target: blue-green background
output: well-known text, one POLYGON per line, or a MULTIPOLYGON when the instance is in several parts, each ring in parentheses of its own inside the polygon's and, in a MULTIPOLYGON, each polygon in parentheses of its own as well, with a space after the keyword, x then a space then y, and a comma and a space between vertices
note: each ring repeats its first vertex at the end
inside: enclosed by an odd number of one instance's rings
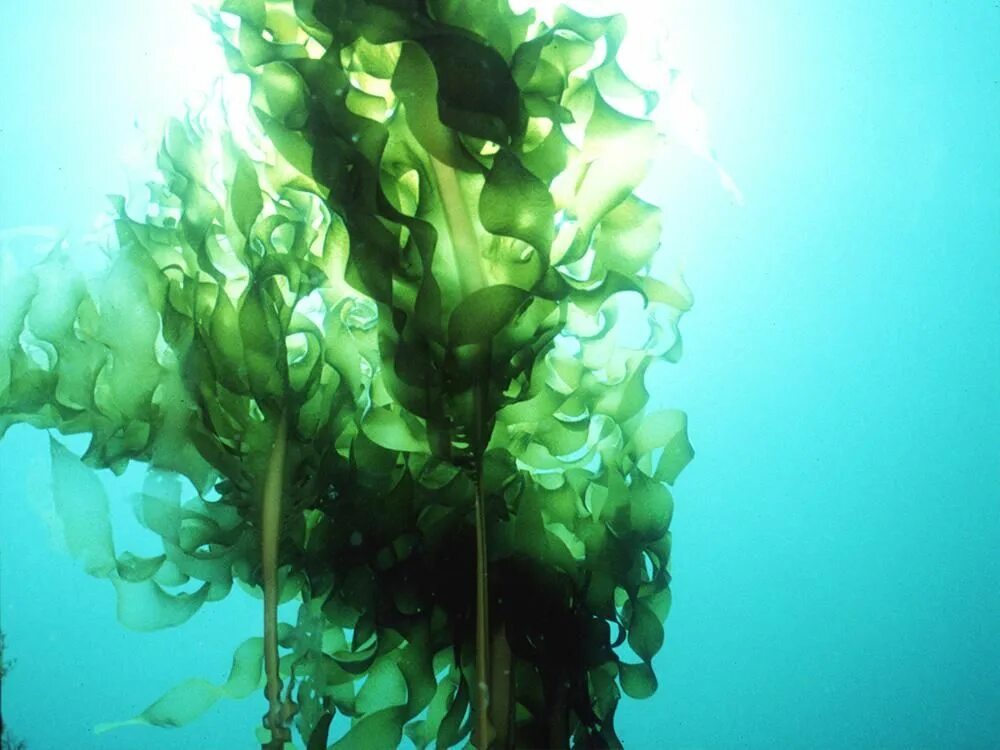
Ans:
MULTIPOLYGON (((657 668, 661 690, 648 702, 623 704, 619 728, 628 748, 988 748, 1000 745, 1000 6, 987 0, 944 2, 678 0, 671 14, 721 159, 747 196, 744 207, 733 206, 708 166, 676 148, 667 152, 647 193, 667 207, 665 248, 684 258, 697 306, 684 320, 685 356, 679 365, 657 369, 650 384, 657 404, 686 409, 698 455, 676 486, 674 604, 657 668)), ((181 629, 150 635, 126 633, 115 623, 113 592, 54 549, 37 510, 48 492, 45 437, 14 429, 0 445, 0 595, 10 657, 18 660, 4 687, 3 716, 32 749, 250 748, 263 700, 221 706, 194 727, 173 731, 137 728, 95 738, 88 731, 96 722, 134 715, 166 688, 191 675, 223 679, 235 644, 258 631, 258 607, 241 596, 207 608, 181 629)), ((211 78, 185 52, 207 43, 184 2, 53 0, 0 5, 0 229, 36 224, 87 232, 107 193, 126 189, 120 146, 154 113, 179 112, 184 95, 211 78)))

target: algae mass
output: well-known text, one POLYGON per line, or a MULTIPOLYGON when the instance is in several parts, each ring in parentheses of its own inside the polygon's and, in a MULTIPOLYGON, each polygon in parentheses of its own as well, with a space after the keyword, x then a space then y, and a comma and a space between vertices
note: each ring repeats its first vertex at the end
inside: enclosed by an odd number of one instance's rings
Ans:
POLYGON ((669 602, 671 485, 693 455, 681 411, 648 412, 645 373, 652 362, 680 357, 679 319, 692 303, 682 280, 658 281, 647 273, 661 236, 660 209, 635 195, 660 136, 649 116, 657 97, 628 78, 616 59, 627 29, 623 15, 591 17, 562 6, 546 19, 491 1, 229 0, 209 16, 233 71, 250 79, 250 129, 231 127, 207 107, 168 124, 142 216, 115 198, 115 239, 99 272, 81 270, 61 248, 3 289, 0 311, 0 432, 16 422, 91 438, 82 460, 51 439, 55 500, 72 554, 116 588, 120 622, 140 631, 181 625, 206 603, 227 597, 235 581, 263 593, 262 635, 239 646, 223 686, 192 677, 127 722, 168 727, 192 722, 220 699, 265 695, 268 709, 257 735, 262 748, 294 747, 293 727, 308 750, 396 748, 407 736, 417 748, 620 748, 613 717, 621 694, 644 699, 657 689, 651 661, 660 648, 669 602), (162 542, 163 554, 145 558, 115 549, 98 467, 120 472, 133 460, 150 466, 137 516, 162 542), (630 298, 643 301, 642 336, 620 315, 630 298), (278 623, 279 602, 298 602, 296 622, 278 623), (351 719, 339 738, 329 729, 337 713, 351 719))
MULTIPOLYGON (((27 750, 25 743, 16 738, 13 734, 9 732, 3 720, 2 713, 2 708, 0 708, 0 750, 27 750)), ((14 664, 5 657, 6 638, 4 633, 0 630, 0 687, 2 687, 2 682, 14 664)))

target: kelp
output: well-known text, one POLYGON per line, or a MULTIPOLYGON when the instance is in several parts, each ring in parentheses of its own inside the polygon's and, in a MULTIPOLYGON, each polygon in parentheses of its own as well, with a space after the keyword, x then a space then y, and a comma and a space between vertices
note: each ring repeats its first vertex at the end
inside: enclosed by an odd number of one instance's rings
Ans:
POLYGON ((452 747, 470 738, 477 747, 620 747, 613 719, 621 693, 644 699, 657 689, 651 660, 660 649, 669 605, 671 486, 693 455, 683 412, 648 412, 645 375, 652 362, 680 358, 679 320, 692 301, 681 279, 655 280, 647 270, 661 240, 660 209, 636 195, 660 136, 649 117, 657 98, 628 79, 615 58, 627 31, 622 15, 594 18, 562 6, 546 22, 493 1, 228 0, 210 17, 233 71, 250 79, 250 129, 213 120, 210 107, 169 123, 144 217, 129 215, 124 198, 114 198, 115 238, 101 270, 86 275, 59 248, 5 290, 0 316, 0 432, 16 421, 92 438, 81 462, 53 439, 54 492, 70 550, 91 574, 113 582, 123 623, 138 630, 178 625, 239 582, 264 596, 263 638, 243 643, 223 686, 194 679, 174 689, 129 723, 175 726, 191 721, 222 697, 242 698, 264 687, 269 707, 258 735, 264 748, 290 744, 292 724, 310 749, 396 748, 405 736, 418 747, 452 747), (102 487, 88 466, 122 471, 130 460, 152 467, 136 516, 164 542, 161 556, 142 558, 115 550, 102 487), (277 602, 299 600, 297 623, 278 623, 277 602), (339 740, 327 736, 336 713, 351 719, 339 740), (622 312, 638 300, 646 313, 639 320, 622 312), (183 501, 182 475, 197 492, 183 501))
MULTIPOLYGON (((2 714, 2 710, 0 710, 0 750, 28 750, 27 746, 25 742, 15 737, 8 729, 4 722, 2 714)), ((6 660, 6 635, 0 630, 0 686, 2 686, 2 682, 13 666, 13 661, 6 660)))

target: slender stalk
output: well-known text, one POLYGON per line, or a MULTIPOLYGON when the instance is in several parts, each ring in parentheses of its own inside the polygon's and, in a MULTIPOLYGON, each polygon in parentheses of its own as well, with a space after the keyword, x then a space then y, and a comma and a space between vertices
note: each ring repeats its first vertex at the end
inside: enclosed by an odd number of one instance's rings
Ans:
POLYGON ((549 743, 552 748, 569 748, 568 687, 557 677, 550 687, 548 698, 549 722, 549 743))
POLYGON ((485 504, 481 468, 477 471, 476 484, 475 514, 476 552, 476 701, 478 741, 480 750, 487 750, 492 744, 489 709, 490 663, 489 655, 490 639, 489 616, 488 575, 485 504))
POLYGON ((284 724, 281 696, 282 683, 279 672, 277 625, 278 590, 277 567, 281 521, 281 509, 284 479, 284 468, 287 445, 287 417, 283 412, 278 423, 274 442, 268 463, 263 490, 261 524, 261 560, 263 575, 264 613, 264 660, 266 679, 265 691, 269 706, 266 723, 272 734, 272 741, 262 746, 264 750, 280 750, 291 736, 284 724))
POLYGON ((504 621, 493 617, 490 660, 491 675, 490 690, 490 719, 495 731, 494 743, 496 750, 512 750, 514 738, 513 726, 514 712, 514 681, 512 652, 506 634, 506 627, 504 621))
MULTIPOLYGON (((476 592, 476 672, 475 701, 476 723, 475 741, 480 750, 486 750, 492 745, 492 729, 490 723, 490 644, 487 541, 486 534, 487 525, 482 470, 482 454, 486 440, 486 392, 482 376, 474 392, 475 404, 471 438, 476 457, 475 478, 476 592)), ((471 210, 462 193, 458 175, 453 168, 430 156, 430 161, 449 234, 453 264, 456 270, 458 286, 462 297, 466 297, 484 286, 486 282, 471 210)))
POLYGON ((456 171, 451 167, 429 156, 433 170, 451 242, 454 265, 457 273, 460 290, 464 297, 485 286, 485 279, 475 230, 469 208, 463 196, 456 171))

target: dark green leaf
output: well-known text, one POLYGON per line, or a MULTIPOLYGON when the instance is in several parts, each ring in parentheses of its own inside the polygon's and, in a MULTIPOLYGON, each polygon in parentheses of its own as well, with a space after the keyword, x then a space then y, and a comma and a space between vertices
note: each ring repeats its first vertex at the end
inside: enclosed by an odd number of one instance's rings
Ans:
POLYGON ((510 323, 522 308, 530 296, 526 291, 517 287, 506 285, 494 285, 474 292, 462 301, 452 313, 449 326, 449 340, 452 346, 487 343, 510 323))

